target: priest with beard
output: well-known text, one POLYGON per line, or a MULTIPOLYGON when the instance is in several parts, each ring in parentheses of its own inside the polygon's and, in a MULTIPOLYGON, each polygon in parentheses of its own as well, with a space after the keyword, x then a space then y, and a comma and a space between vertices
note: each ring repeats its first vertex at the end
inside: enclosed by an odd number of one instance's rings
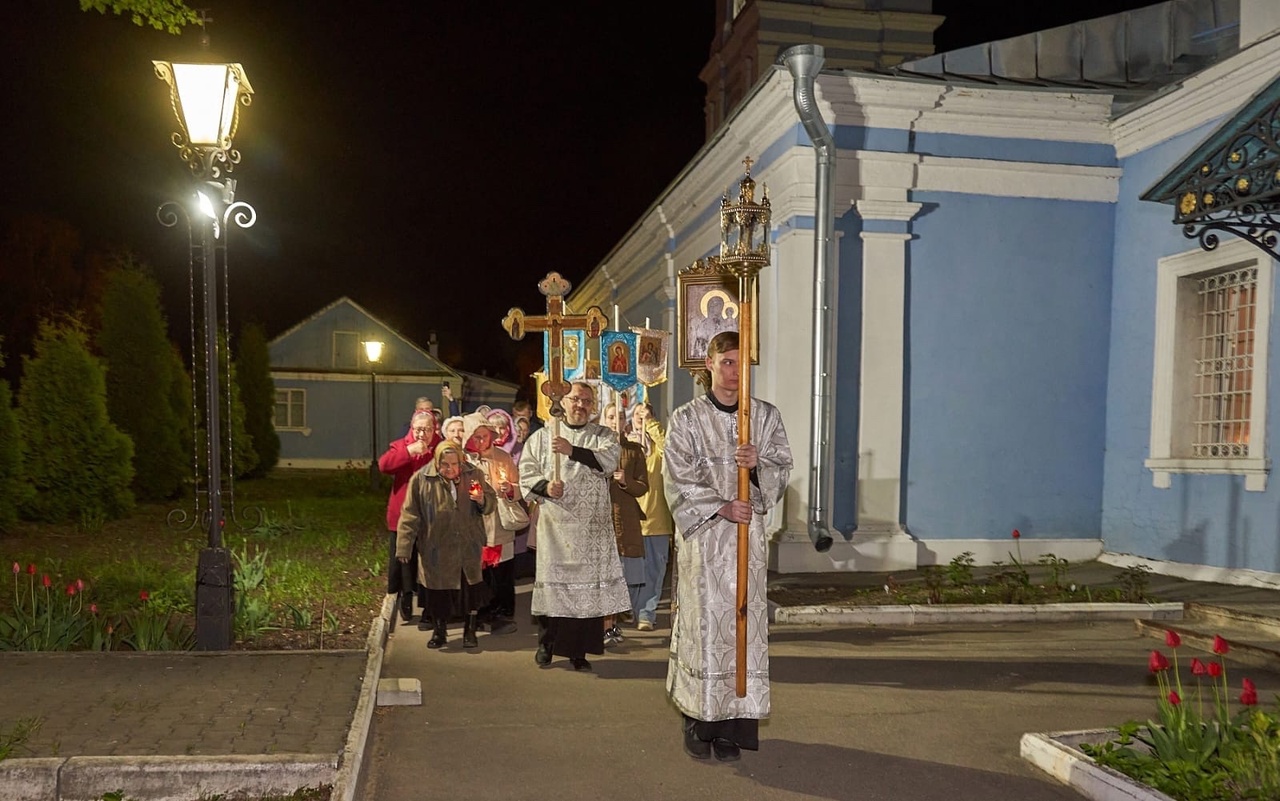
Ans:
POLYGON ((532 495, 539 500, 537 563, 532 598, 532 613, 538 616, 541 630, 535 662, 546 667, 555 655, 567 657, 575 670, 591 670, 586 654, 603 654, 603 617, 628 610, 631 604, 616 547, 608 480, 619 463, 620 451, 617 437, 611 431, 590 421, 595 401, 594 389, 586 382, 575 382, 560 402, 565 414, 557 437, 553 425, 538 430, 529 437, 519 464, 521 486, 526 496, 532 495), (560 479, 556 480, 555 459, 560 458, 560 479))
POLYGON ((670 697, 683 716, 684 750, 695 759, 738 760, 741 749, 758 750, 758 722, 771 714, 767 632, 765 515, 784 495, 793 461, 781 417, 775 406, 752 398, 750 410, 750 444, 738 445, 739 342, 736 331, 717 334, 708 345, 706 367, 711 376, 709 393, 678 408, 671 417, 664 453, 664 489, 674 521, 677 568, 672 631, 666 687, 670 697), (739 522, 749 524, 747 622, 746 696, 736 696, 737 532, 739 522), (750 501, 737 500, 738 468, 750 470, 750 501))

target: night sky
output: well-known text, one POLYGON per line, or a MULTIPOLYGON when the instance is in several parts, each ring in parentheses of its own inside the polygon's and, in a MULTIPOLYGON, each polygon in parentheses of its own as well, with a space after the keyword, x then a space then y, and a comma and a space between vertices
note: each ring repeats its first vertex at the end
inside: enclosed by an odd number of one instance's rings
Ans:
MULTIPOLYGON (((213 56, 242 63, 256 94, 240 123, 237 197, 258 209, 257 226, 232 232, 230 242, 232 329, 245 319, 261 322, 272 337, 345 294, 421 345, 437 330, 443 357, 456 367, 514 377, 517 347, 499 327, 500 317, 514 304, 535 312, 543 306, 535 282, 553 268, 577 283, 607 254, 703 143, 703 88, 697 74, 708 58, 716 0, 672 0, 666 3, 425 1, 370 5, 309 0, 207 0, 213 56)), ((87 247, 129 247, 151 265, 162 286, 176 340, 187 330, 185 236, 157 224, 155 208, 184 192, 188 176, 168 138, 174 127, 165 84, 154 77, 150 59, 196 55, 195 34, 174 37, 112 17, 79 11, 77 0, 30 0, 0 4, 4 124, 0 134, 6 165, 0 211, 64 219, 81 232, 87 247)), ((935 0, 934 12, 949 17, 935 38, 939 52, 1148 4, 1142 0, 1084 0, 1060 5, 1011 0, 935 0)))

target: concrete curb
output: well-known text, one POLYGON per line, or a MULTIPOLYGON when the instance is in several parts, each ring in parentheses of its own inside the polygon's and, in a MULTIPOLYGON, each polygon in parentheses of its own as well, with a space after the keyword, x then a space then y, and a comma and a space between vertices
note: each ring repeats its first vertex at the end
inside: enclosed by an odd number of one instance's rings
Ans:
POLYGON ((387 595, 379 615, 372 623, 367 640, 367 661, 360 694, 331 794, 331 801, 353 801, 358 784, 373 714, 376 707, 377 694, 385 648, 395 610, 396 595, 387 595))
POLYGON ((105 792, 126 789, 127 798, 143 801, 179 801, 216 796, 287 795, 299 789, 334 784, 338 762, 334 754, 292 754, 203 757, 190 756, 105 757, 101 756, 83 756, 64 758, 13 759, 0 761, 0 795, 7 801, 99 801, 105 792))
POLYGON ((1022 758, 1093 801, 1174 801, 1171 797, 1139 783, 1120 773, 1099 765, 1073 746, 1083 742, 1099 742, 1113 737, 1117 732, 1113 728, 1070 732, 1046 733, 1026 733, 1020 740, 1020 753, 1022 758))
POLYGON ((981 605, 914 605, 842 607, 832 606, 807 606, 785 607, 770 605, 770 621, 782 624, 803 624, 819 626, 906 626, 930 624, 967 623, 1063 622, 1095 620, 1179 620, 1184 617, 1183 603, 1138 604, 1118 603, 1060 603, 1016 605, 997 604, 981 605))

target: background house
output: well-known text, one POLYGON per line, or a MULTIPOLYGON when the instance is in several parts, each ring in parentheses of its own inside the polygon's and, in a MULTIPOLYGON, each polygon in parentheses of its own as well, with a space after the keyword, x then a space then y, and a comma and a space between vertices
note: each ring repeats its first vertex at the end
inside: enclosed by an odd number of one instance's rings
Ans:
POLYGON ((271 372, 276 391, 275 424, 281 440, 280 466, 300 468, 336 468, 350 462, 367 465, 372 454, 376 458, 395 437, 404 434, 417 397, 426 396, 442 409, 442 385, 448 381, 456 393, 466 393, 462 374, 439 361, 435 356, 393 330, 349 298, 342 297, 274 339, 269 345, 271 372), (362 343, 368 339, 385 342, 379 364, 369 364, 362 343))
MULTIPOLYGON (((1012 529, 1020 529, 1022 555, 1141 562, 1164 572, 1280 584, 1280 487, 1271 482, 1266 423, 1277 403, 1267 392, 1273 259, 1230 233, 1214 254, 1182 235, 1171 207, 1141 197, 1280 75, 1280 5, 1269 0, 1171 0, 1142 9, 882 68, 826 69, 816 78, 815 99, 836 149, 830 420, 812 420, 815 218, 815 150, 794 109, 792 75, 781 65, 765 70, 724 124, 568 300, 572 308, 618 304, 629 321, 648 317, 675 331, 676 272, 719 249, 718 196, 735 192, 745 155, 773 202, 772 263, 760 276, 762 363, 755 373, 755 391, 783 413, 796 461, 782 510, 774 518, 773 566, 781 570, 895 570, 946 562, 967 550, 982 563, 1010 559, 1012 529), (811 546, 810 476, 821 457, 827 484, 817 488, 834 527, 835 547, 820 555, 811 546), (1218 325, 1210 347, 1254 349, 1230 364, 1192 355, 1191 330, 1218 325), (1193 306, 1197 280, 1219 306, 1193 306), (1195 370, 1216 371, 1208 391, 1195 382, 1195 370), (1218 411, 1193 409, 1209 391, 1218 411), (811 436, 829 424, 829 438, 811 436)), ((663 421, 695 391, 689 376, 679 372, 652 394, 663 421)), ((751 24, 747 14, 725 22, 751 24)))

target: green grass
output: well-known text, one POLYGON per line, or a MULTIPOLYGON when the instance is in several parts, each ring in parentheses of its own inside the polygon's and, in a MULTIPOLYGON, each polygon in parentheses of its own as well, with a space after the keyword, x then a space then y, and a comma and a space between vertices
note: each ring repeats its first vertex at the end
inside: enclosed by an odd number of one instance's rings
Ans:
MULTIPOLYGON (((260 618, 252 628, 255 632, 241 647, 317 647, 326 614, 337 616, 336 632, 324 635, 325 647, 361 647, 371 620, 385 593, 385 527, 386 487, 374 494, 363 471, 276 471, 268 478, 234 483, 236 520, 229 519, 223 538, 225 547, 266 569, 263 582, 247 594, 260 618), (301 618, 291 610, 306 610, 312 619, 309 629, 296 628, 301 618)), ((36 580, 48 573, 56 590, 80 578, 86 583, 84 604, 95 603, 101 616, 121 616, 139 607, 139 593, 147 591, 151 607, 177 615, 194 625, 195 567, 200 550, 206 546, 207 532, 198 527, 183 531, 172 528, 165 520, 176 503, 140 505, 134 514, 90 532, 77 525, 19 524, 15 530, 0 535, 0 565, 18 563, 22 581, 28 564, 37 565, 36 580)), ((0 612, 13 607, 13 587, 0 587, 0 612)), ((223 501, 230 516, 230 499, 223 501)))

